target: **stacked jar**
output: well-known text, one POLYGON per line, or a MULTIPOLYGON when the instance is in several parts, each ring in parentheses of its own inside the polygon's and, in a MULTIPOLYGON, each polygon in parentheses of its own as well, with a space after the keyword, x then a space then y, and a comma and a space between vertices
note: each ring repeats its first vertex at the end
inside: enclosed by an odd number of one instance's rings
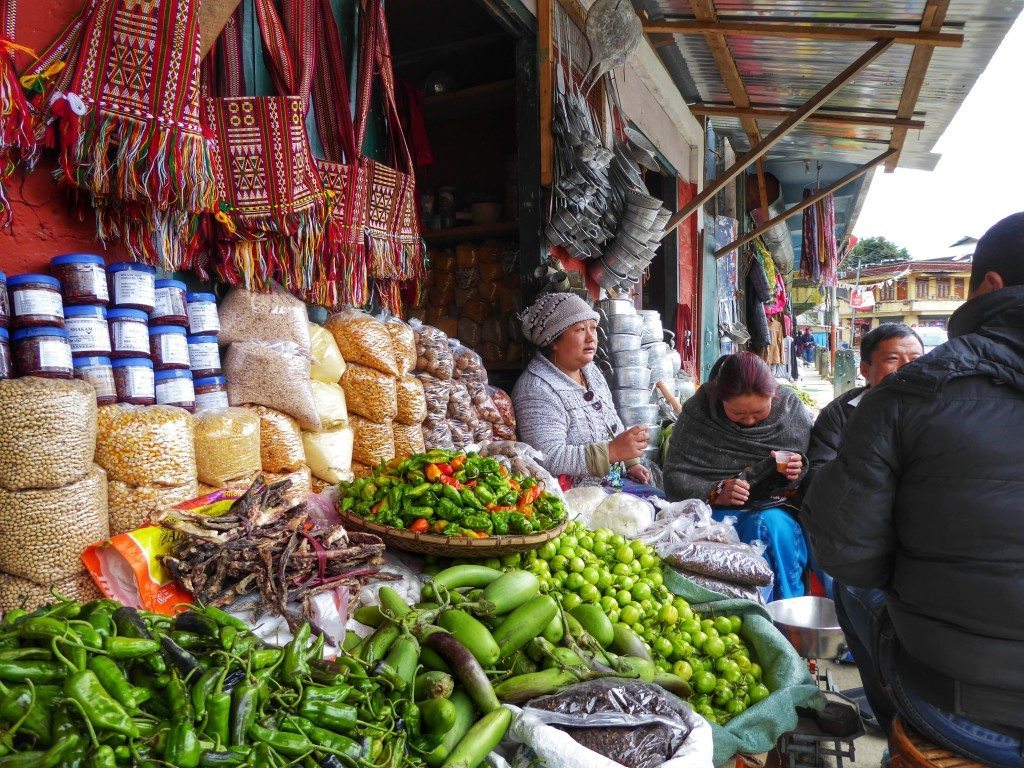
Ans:
POLYGON ((189 333, 187 340, 191 373, 194 380, 195 402, 196 411, 213 410, 228 407, 226 380, 223 375, 218 343, 220 324, 215 295, 211 293, 188 293, 186 297, 189 333))
POLYGON ((132 262, 123 262, 110 265, 107 270, 111 308, 107 312, 109 328, 113 378, 118 402, 139 405, 153 405, 157 403, 149 323, 150 314, 156 309, 156 269, 148 265, 132 262))
POLYGON ((88 382, 95 388, 98 406, 117 402, 110 360, 111 351, 106 307, 109 301, 106 269, 102 257, 95 254, 73 253, 54 257, 50 263, 50 271, 53 279, 58 283, 64 309, 64 324, 72 358, 71 364, 74 377, 88 382))
POLYGON ((5 272, 0 271, 0 379, 12 378, 13 374, 13 365, 10 350, 8 329, 10 312, 6 278, 5 272))
POLYGON ((57 279, 43 274, 26 274, 11 277, 7 281, 10 303, 10 340, 14 373, 20 376, 69 379, 73 377, 72 357, 68 334, 65 329, 61 285, 57 279))

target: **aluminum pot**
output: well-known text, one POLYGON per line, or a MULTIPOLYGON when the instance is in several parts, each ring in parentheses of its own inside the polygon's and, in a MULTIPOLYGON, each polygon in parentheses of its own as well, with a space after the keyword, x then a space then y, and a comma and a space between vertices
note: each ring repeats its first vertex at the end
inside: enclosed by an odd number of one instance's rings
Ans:
POLYGON ((617 352, 631 350, 641 350, 641 340, 640 336, 632 334, 609 334, 607 338, 607 348, 612 355, 617 352))
POLYGON ((601 314, 608 316, 623 314, 635 314, 635 309, 633 304, 630 300, 621 298, 615 299, 611 298, 608 298, 597 301, 595 309, 601 314))
POLYGON ((627 334, 639 336, 643 333, 643 319, 637 315, 613 315, 607 318, 607 322, 601 322, 609 334, 627 334))
POLYGON ((643 334, 645 344, 652 344, 664 340, 664 330, 662 325, 660 313, 655 310, 643 310, 637 313, 643 320, 643 334))
POLYGON ((613 397, 616 407, 619 411, 637 406, 651 405, 651 392, 648 386, 644 388, 617 388, 612 390, 613 397))
POLYGON ((611 362, 616 368, 623 367, 644 367, 648 366, 649 356, 643 349, 639 350, 628 350, 615 352, 611 354, 611 362))
POLYGON ((650 372, 650 383, 653 385, 660 381, 672 382, 675 375, 675 371, 670 360, 667 356, 651 363, 650 372))
POLYGON ((643 458, 648 462, 656 465, 660 465, 661 453, 661 448, 648 448, 642 454, 643 458))
POLYGON ((651 425, 659 423, 660 413, 658 405, 649 403, 640 405, 620 407, 619 412, 620 417, 624 424, 627 428, 639 424, 646 424, 651 425))
POLYGON ((649 431, 648 442, 648 448, 660 448, 662 444, 662 433, 660 425, 652 425, 649 431))
POLYGON ((678 383, 678 397, 682 400, 687 399, 695 394, 696 390, 696 385, 691 377, 686 374, 678 374, 675 381, 678 383))
POLYGON ((642 345, 645 350, 647 350, 649 357, 649 365, 653 365, 666 358, 670 354, 671 350, 668 344, 662 341, 658 341, 654 343, 647 343, 642 345))
POLYGON ((667 357, 671 363, 673 371, 673 375, 677 374, 681 369, 681 355, 677 350, 673 348, 667 357))
POLYGON ((651 374, 651 369, 646 367, 617 367, 611 370, 611 380, 615 388, 623 389, 642 388, 649 386, 651 374))

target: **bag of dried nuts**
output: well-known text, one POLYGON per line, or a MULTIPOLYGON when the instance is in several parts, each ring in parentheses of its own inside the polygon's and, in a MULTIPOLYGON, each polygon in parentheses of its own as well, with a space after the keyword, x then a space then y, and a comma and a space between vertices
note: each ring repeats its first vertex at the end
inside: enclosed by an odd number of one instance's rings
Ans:
POLYGON ((359 310, 350 309, 329 317, 324 326, 334 337, 347 365, 355 363, 374 369, 394 377, 402 374, 394 355, 392 337, 385 325, 367 313, 359 310))
POLYGON ((192 415, 180 408, 169 406, 138 406, 120 404, 100 407, 97 413, 97 434, 95 460, 108 474, 110 479, 136 486, 180 486, 194 481, 197 477, 192 415))
POLYGON ((454 372, 454 360, 452 356, 447 335, 442 331, 432 326, 424 324, 417 320, 411 320, 410 327, 415 331, 417 356, 414 370, 418 373, 426 373, 438 379, 446 381, 452 379, 454 372))
POLYGON ((451 450, 455 449, 453 434, 449 423, 445 417, 435 421, 429 419, 423 423, 421 429, 426 450, 440 449, 451 450))
POLYGON ((366 366, 350 363, 340 381, 341 386, 344 391, 350 412, 379 423, 389 422, 394 419, 398 412, 396 378, 366 366))
POLYGON ((306 461, 301 432, 298 424, 291 416, 264 406, 247 406, 260 420, 260 461, 263 471, 273 473, 286 473, 298 470, 306 461))
POLYGON ((481 358, 476 352, 460 344, 455 339, 450 342, 452 347, 455 366, 454 376, 456 381, 462 382, 467 387, 474 407, 479 417, 492 424, 503 424, 504 420, 501 414, 497 409, 488 392, 488 384, 487 373, 481 358))
POLYGON ((397 412, 394 420, 407 425, 420 425, 427 418, 427 406, 423 384, 414 376, 410 374, 397 380, 397 412))

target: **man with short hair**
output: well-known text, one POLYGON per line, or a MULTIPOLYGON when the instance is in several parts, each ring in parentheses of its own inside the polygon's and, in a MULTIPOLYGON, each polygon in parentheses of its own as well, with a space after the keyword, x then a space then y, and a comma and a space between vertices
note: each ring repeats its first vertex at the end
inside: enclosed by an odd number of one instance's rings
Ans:
POLYGON ((1023 766, 1024 715, 1024 528, 1021 463, 1024 452, 1024 211, 998 222, 978 242, 973 259, 969 300, 950 318, 950 342, 908 364, 868 392, 850 417, 837 458, 820 470, 805 499, 801 517, 819 566, 852 589, 837 595, 870 659, 859 660, 870 704, 888 731, 892 723, 880 714, 888 703, 906 723, 932 741, 976 761, 998 766, 1023 766))

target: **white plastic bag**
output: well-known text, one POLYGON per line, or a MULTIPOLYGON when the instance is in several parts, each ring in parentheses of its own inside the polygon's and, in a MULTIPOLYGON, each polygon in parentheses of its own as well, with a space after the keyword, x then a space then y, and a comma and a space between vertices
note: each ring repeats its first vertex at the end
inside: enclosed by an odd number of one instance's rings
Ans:
POLYGON ((617 492, 609 495, 593 512, 590 525, 595 529, 606 528, 617 534, 631 539, 635 538, 654 521, 654 509, 650 503, 643 499, 624 492, 617 492))
POLYGON ((595 529, 591 522, 594 511, 604 502, 607 496, 607 492, 602 486, 584 486, 573 488, 565 492, 564 496, 569 519, 581 521, 588 529, 595 529))
POLYGON ((713 541, 727 544, 740 542, 733 524, 736 518, 727 517, 723 522, 715 521, 712 517, 711 509, 705 502, 695 499, 671 503, 656 498, 655 503, 659 510, 653 524, 646 528, 640 537, 644 542, 653 547, 659 556, 665 558, 690 541, 713 541))
POLYGON ((333 335, 321 326, 310 322, 309 327, 311 346, 311 378, 327 383, 336 384, 345 372, 345 363, 333 335))
POLYGON ((307 462, 314 476, 326 482, 333 484, 352 481, 351 466, 352 462, 354 435, 353 430, 347 426, 334 430, 322 432, 303 432, 303 441, 307 462))

